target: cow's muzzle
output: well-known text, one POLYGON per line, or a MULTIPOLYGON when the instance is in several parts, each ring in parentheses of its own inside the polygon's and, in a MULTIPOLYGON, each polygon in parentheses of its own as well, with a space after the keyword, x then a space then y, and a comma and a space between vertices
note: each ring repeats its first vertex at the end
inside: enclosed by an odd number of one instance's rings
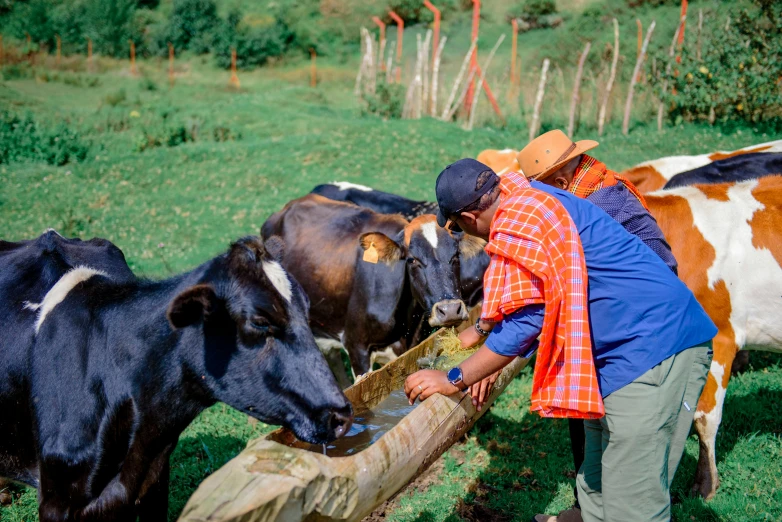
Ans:
POLYGON ((444 300, 437 303, 433 306, 429 320, 430 327, 441 327, 456 326, 468 318, 467 308, 462 300, 455 299, 451 300, 444 300))

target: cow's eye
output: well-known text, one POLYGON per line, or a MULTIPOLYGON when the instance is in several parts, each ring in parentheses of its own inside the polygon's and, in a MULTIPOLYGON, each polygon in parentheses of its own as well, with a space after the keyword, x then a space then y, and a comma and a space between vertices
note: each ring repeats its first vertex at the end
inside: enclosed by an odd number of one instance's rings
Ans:
POLYGON ((414 266, 420 265, 420 261, 417 259, 413 257, 408 257, 407 259, 407 263, 414 266))
POLYGON ((254 316, 249 319, 248 323, 251 328, 256 331, 264 335, 273 335, 275 328, 265 317, 259 316, 254 316))

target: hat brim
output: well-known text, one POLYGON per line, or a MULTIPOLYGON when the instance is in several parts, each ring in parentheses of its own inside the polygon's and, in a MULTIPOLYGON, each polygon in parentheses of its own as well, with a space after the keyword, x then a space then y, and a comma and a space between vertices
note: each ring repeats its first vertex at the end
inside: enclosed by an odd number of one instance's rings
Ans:
POLYGON ((540 181, 548 177, 574 158, 598 146, 600 144, 593 140, 582 140, 575 143, 576 147, 568 156, 551 166, 539 174, 533 177, 529 177, 529 179, 540 181))
MULTIPOLYGON (((442 228, 445 228, 448 223, 449 219, 440 212, 439 208, 436 216, 438 225, 442 228)), ((453 222, 450 230, 453 232, 462 232, 462 230, 456 222, 453 222)))

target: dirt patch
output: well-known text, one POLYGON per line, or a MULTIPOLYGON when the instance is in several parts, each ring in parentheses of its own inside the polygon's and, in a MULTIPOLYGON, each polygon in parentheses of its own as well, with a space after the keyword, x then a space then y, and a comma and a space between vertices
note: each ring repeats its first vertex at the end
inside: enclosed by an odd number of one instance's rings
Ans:
POLYGON ((399 507, 400 502, 403 497, 411 494, 426 492, 431 485, 439 483, 444 471, 444 456, 441 456, 423 473, 399 492, 381 505, 369 515, 362 520, 362 522, 380 522, 386 520, 386 514, 389 514, 399 507))
POLYGON ((483 503, 481 497, 477 497, 472 503, 468 503, 461 499, 457 502, 456 511, 462 519, 471 522, 509 522, 512 518, 505 514, 496 511, 490 508, 483 503))

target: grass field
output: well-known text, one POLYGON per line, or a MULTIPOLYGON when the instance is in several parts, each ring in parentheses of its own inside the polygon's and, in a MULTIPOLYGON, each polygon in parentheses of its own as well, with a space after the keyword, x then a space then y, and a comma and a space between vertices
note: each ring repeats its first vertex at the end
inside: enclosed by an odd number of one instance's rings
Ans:
MULTIPOLYGON (((0 84, 0 107, 33 114, 44 126, 65 121, 91 144, 89 157, 83 163, 54 167, 38 163, 0 165, 0 230, 4 240, 34 237, 50 226, 69 236, 108 238, 122 248, 133 270, 144 276, 163 277, 186 270, 223 251, 233 238, 257 233, 266 216, 319 183, 337 180, 358 182, 414 198, 432 198, 434 177, 448 163, 486 148, 520 147, 526 142, 526 125, 514 119, 503 129, 484 127, 468 133, 456 125, 428 119, 417 121, 386 121, 362 115, 352 93, 355 68, 327 60, 320 61, 321 86, 309 89, 307 64, 293 64, 241 74, 242 88, 238 93, 226 88, 228 75, 197 58, 180 63, 177 84, 169 90, 163 66, 153 61, 141 63, 144 78, 131 77, 123 66, 108 62, 93 88, 64 83, 66 75, 10 80, 0 84), (139 151, 148 138, 180 126, 196 134, 196 140, 174 147, 162 146, 139 151), (215 142, 215 132, 237 138, 215 142)), ((441 463, 443 471, 424 488, 405 492, 386 516, 392 521, 527 520, 536 512, 555 512, 572 502, 572 474, 566 423, 540 419, 528 413, 531 378, 528 370, 514 382, 465 440, 450 450, 441 463)), ((692 435, 674 489, 676 520, 782 520, 782 365, 777 355, 752 354, 752 369, 731 381, 717 448, 722 487, 710 504, 687 496, 697 457, 697 441, 692 435)), ((202 414, 183 434, 172 459, 171 520, 175 518, 200 481, 242 449, 247 441, 272 429, 219 404, 202 414)), ((739 147, 775 138, 747 128, 730 130, 694 125, 671 127, 659 134, 650 118, 637 118, 628 137, 621 134, 615 117, 595 154, 617 171, 648 158, 739 147)), ((35 491, 21 491, 13 505, 0 509, 0 521, 36 521, 35 491)), ((576 138, 593 137, 588 126, 576 138)), ((544 121, 544 128, 557 124, 557 119, 544 121)))

